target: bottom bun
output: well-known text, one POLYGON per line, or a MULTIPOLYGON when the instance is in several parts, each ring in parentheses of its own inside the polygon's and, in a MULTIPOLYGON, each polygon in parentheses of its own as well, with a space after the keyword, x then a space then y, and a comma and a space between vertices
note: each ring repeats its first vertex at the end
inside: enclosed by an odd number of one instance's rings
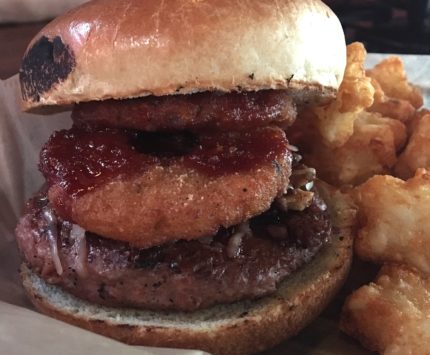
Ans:
POLYGON ((25 289, 36 308, 42 312, 61 320, 86 329, 130 344, 182 348, 200 349, 215 354, 250 354, 267 349, 296 334, 320 313, 341 286, 348 273, 351 260, 352 240, 351 233, 342 233, 334 236, 333 241, 318 253, 313 261, 283 282, 275 294, 252 301, 245 301, 232 304, 215 306, 208 309, 190 313, 176 312, 156 312, 133 309, 117 309, 95 305, 79 299, 54 286, 48 284, 23 265, 21 272, 25 289))

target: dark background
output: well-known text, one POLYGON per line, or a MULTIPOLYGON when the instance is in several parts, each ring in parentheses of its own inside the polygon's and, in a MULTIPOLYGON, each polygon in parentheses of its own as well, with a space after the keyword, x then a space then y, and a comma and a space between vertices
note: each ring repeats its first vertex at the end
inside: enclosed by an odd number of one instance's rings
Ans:
POLYGON ((429 4, 430 0, 324 0, 324 2, 330 6, 338 16, 342 23, 348 43, 355 41, 359 41, 363 42, 369 52, 430 54, 430 18, 428 12, 429 4))
MULTIPOLYGON (((429 0, 324 0, 334 10, 341 20, 347 39, 347 43, 354 41, 362 41, 369 52, 398 53, 430 54, 430 31, 429 0)), ((0 25, 0 43, 1 47, 0 66, 0 80, 17 73, 22 56, 28 43, 35 34, 44 26, 44 22, 39 23, 17 24, 8 24, 0 25)))

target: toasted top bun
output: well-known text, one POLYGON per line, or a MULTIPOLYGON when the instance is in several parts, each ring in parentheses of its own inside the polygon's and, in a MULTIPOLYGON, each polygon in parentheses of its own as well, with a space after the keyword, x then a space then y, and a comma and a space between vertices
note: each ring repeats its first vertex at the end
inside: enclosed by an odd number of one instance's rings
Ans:
POLYGON ((95 0, 81 6, 56 19, 45 27, 31 42, 23 59, 20 75, 24 108, 28 109, 46 105, 63 105, 78 102, 112 98, 119 99, 155 95, 183 94, 209 90, 230 91, 240 90, 251 91, 265 89, 290 89, 293 93, 306 91, 306 101, 323 100, 334 96, 343 76, 346 59, 345 41, 340 23, 331 10, 319 0, 201 0, 197 1, 179 0, 95 0))

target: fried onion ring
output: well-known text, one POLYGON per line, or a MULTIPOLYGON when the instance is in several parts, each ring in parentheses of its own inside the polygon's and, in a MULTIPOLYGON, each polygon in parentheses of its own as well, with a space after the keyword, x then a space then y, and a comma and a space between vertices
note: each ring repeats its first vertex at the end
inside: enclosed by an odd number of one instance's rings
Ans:
POLYGON ((220 226, 227 228, 261 213, 269 208, 274 198, 286 191, 291 170, 292 159, 284 132, 278 128, 264 128, 249 132, 231 133, 193 138, 186 136, 153 136, 139 132, 110 129, 88 130, 74 128, 67 131, 56 132, 42 149, 40 167, 46 178, 49 186, 48 196, 59 216, 76 223, 87 230, 112 239, 128 242, 138 247, 148 247, 179 239, 189 240, 216 233, 220 226))

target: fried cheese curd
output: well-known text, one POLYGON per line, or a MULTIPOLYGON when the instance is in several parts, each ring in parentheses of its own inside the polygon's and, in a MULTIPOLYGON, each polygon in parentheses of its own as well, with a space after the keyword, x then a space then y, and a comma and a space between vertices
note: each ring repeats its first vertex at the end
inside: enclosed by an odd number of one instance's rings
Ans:
POLYGON ((75 128, 54 133, 41 151, 40 168, 46 178, 49 188, 48 194, 50 202, 61 217, 99 235, 141 247, 148 247, 179 239, 189 240, 215 234, 220 227, 228 228, 267 210, 275 198, 286 192, 291 172, 292 157, 285 134, 281 129, 273 127, 260 128, 252 131, 222 133, 199 136, 184 132, 168 133, 154 133, 113 128, 75 128))
POLYGON ((358 339, 369 349, 387 355, 422 354, 429 354, 430 330, 429 318, 430 310, 430 281, 429 277, 421 274, 414 270, 402 265, 388 264, 382 267, 375 282, 358 289, 348 298, 344 306, 341 322, 341 329, 350 335, 358 339))
POLYGON ((428 301, 430 266, 430 236, 429 232, 430 194, 429 162, 430 140, 430 110, 423 108, 423 96, 420 90, 408 81, 402 59, 390 56, 369 70, 365 70, 366 50, 360 43, 352 43, 348 48, 346 72, 336 100, 324 106, 302 110, 288 133, 291 143, 299 147, 304 163, 318 170, 318 177, 333 186, 330 197, 336 196, 336 188, 345 193, 352 199, 357 214, 355 252, 359 258, 384 266, 375 282, 362 287, 351 295, 344 306, 341 329, 360 340, 365 347, 387 354, 425 354, 430 353, 423 345, 428 343, 429 336, 427 320, 429 315, 428 301))
MULTIPOLYGON (((390 98, 399 102, 402 106, 406 106, 406 101, 416 109, 420 108, 423 104, 423 98, 420 89, 408 82, 406 72, 401 58, 394 56, 390 56, 379 63, 373 68, 367 71, 366 74, 371 78, 375 80, 379 85, 378 91, 383 90, 383 96, 386 98, 390 98)), ((392 111, 386 112, 391 116, 392 111)), ((404 111, 409 113, 409 108, 404 111)))
POLYGON ((423 96, 419 89, 408 81, 403 63, 399 57, 390 57, 382 61, 370 70, 365 70, 366 51, 362 43, 353 43, 347 46, 347 65, 345 75, 336 100, 324 106, 303 110, 289 131, 290 142, 299 147, 305 163, 318 171, 320 178, 338 187, 346 185, 360 185, 376 174, 395 174, 400 177, 407 178, 413 176, 417 167, 427 168, 426 130, 427 118, 421 119, 428 112, 424 110, 416 111, 423 105, 423 96))
POLYGON ((429 223, 430 199, 430 175, 425 169, 419 169, 414 177, 405 182, 391 176, 374 176, 364 184, 359 186, 355 192, 355 198, 359 208, 360 227, 355 243, 355 250, 361 258, 381 263, 388 261, 405 263, 430 275, 430 227, 429 223))
POLYGON ((425 114, 422 116, 417 114, 417 118, 411 125, 412 130, 408 144, 400 156, 395 167, 395 171, 396 175, 404 179, 410 178, 418 168, 423 168, 430 169, 430 158, 429 154, 430 148, 430 114, 425 114))

